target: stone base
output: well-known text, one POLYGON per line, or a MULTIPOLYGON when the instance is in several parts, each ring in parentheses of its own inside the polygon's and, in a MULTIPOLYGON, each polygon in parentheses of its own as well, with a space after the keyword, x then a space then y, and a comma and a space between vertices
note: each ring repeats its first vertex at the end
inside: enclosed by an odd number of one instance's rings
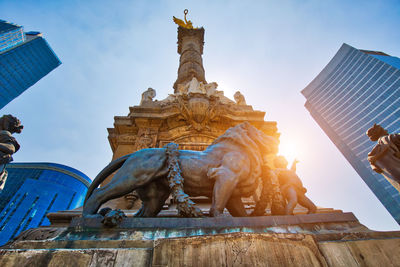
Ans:
POLYGON ((329 213, 321 214, 286 216, 274 216, 235 218, 230 217, 222 218, 125 218, 118 228, 104 228, 98 219, 89 220, 75 217, 68 227, 43 227, 27 230, 0 250, 0 266, 209 266, 372 266, 383 265, 392 266, 400 261, 400 232, 374 232, 362 225, 352 213, 329 213))
MULTIPOLYGON (((138 229, 142 230, 147 229, 175 229, 227 229, 240 227, 241 228, 245 227, 254 229, 278 226, 326 223, 359 222, 353 213, 328 213, 324 214, 305 214, 293 216, 270 216, 248 217, 233 217, 229 216, 216 218, 212 217, 196 218, 160 217, 148 218, 130 217, 124 218, 120 224, 115 228, 122 229, 138 229)), ((69 227, 76 228, 104 228, 100 218, 94 218, 84 219, 81 217, 76 217, 71 220, 69 227)))
MULTIPOLYGON (((68 242, 64 249, 4 249, 0 251, 0 266, 7 266, 397 266, 400 261, 399 251, 400 237, 400 232, 357 235, 348 234, 340 235, 331 234, 318 239, 313 235, 301 234, 241 233, 175 238, 157 239, 144 246, 126 243, 122 241, 113 242, 109 241, 108 246, 113 247, 68 249, 68 242)), ((84 247, 84 242, 80 245, 84 247)))

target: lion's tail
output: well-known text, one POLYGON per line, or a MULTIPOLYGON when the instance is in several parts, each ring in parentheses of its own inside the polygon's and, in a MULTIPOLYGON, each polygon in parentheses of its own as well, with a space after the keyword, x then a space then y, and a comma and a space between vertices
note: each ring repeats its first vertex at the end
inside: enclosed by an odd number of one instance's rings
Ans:
POLYGON ((88 189, 85 199, 84 204, 85 204, 87 200, 92 194, 95 189, 110 175, 115 171, 118 170, 131 155, 132 154, 128 154, 113 161, 108 164, 95 178, 92 182, 88 189))

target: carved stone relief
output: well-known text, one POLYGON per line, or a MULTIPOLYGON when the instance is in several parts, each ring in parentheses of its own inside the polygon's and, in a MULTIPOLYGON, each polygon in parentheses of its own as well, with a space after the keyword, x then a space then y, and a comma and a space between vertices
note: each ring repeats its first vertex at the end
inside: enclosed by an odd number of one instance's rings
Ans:
POLYGON ((188 129, 194 128, 193 129, 199 132, 205 129, 210 130, 209 123, 218 116, 218 112, 217 105, 215 101, 211 101, 205 96, 198 94, 195 95, 193 95, 189 98, 182 96, 177 97, 178 102, 177 106, 180 111, 181 116, 190 124, 188 129))
POLYGON ((136 142, 136 150, 138 150, 146 148, 154 148, 156 144, 157 132, 157 130, 148 128, 142 129, 144 128, 140 129, 139 128, 138 137, 138 138, 136 142))
MULTIPOLYGON (((184 150, 189 150, 202 151, 206 149, 216 138, 216 136, 198 135, 193 134, 187 136, 179 137, 173 140, 172 141, 173 142, 179 145, 179 149, 184 150)), ((167 141, 163 142, 163 146, 164 145, 170 142, 170 141, 167 141)), ((160 145, 161 147, 161 143, 160 141, 160 145)))
POLYGON ((132 134, 124 134, 120 135, 117 135, 117 143, 120 144, 135 144, 136 140, 136 136, 132 134))

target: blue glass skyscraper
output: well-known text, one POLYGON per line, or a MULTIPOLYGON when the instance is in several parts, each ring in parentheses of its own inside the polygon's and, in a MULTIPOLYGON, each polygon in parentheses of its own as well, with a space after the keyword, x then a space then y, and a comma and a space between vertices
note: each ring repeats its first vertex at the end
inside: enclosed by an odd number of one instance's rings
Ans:
POLYGON ((400 225, 400 203, 399 184, 386 180, 384 176, 373 172, 367 159, 367 155, 375 145, 366 135, 366 131, 375 123, 379 124, 390 133, 400 132, 400 59, 386 54, 382 52, 362 50, 343 44, 334 57, 315 79, 301 92, 307 99, 305 106, 316 121, 390 213, 400 225))
POLYGON ((64 165, 52 163, 12 163, 7 165, 8 177, 6 181, 4 189, 0 192, 0 246, 4 244, 10 239, 15 237, 21 232, 27 229, 50 224, 46 216, 47 213, 61 210, 73 209, 82 206, 87 189, 92 181, 86 175, 75 169, 64 165))
POLYGON ((23 32, 23 27, 0 20, 0 108, 2 108, 11 101, 54 69, 61 63, 46 41, 39 32, 23 32))
POLYGON ((23 31, 23 27, 0 20, 0 52, 1 52, 8 49, 21 43, 25 41, 25 36, 23 31))

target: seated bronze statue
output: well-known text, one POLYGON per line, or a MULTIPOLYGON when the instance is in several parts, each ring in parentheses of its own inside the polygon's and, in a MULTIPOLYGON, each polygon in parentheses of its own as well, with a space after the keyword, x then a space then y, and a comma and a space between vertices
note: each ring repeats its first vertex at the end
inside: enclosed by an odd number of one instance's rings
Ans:
POLYGON ((293 211, 297 204, 299 204, 304 207, 308 209, 308 213, 315 213, 317 209, 315 205, 305 194, 308 191, 304 188, 300 179, 296 173, 296 165, 298 162, 296 159, 293 163, 290 170, 287 168, 288 162, 283 156, 279 156, 274 159, 274 164, 276 168, 274 171, 279 179, 280 189, 283 195, 287 202, 286 204, 285 213, 287 215, 293 215, 293 211))
POLYGON ((278 143, 275 138, 266 135, 253 126, 246 122, 229 129, 221 136, 216 139, 205 151, 177 150, 176 144, 170 144, 163 148, 153 148, 143 149, 115 160, 103 169, 94 180, 88 190, 83 210, 83 217, 98 217, 97 212, 101 205, 109 200, 117 198, 136 190, 142 202, 142 206, 136 216, 147 217, 152 217, 157 215, 163 207, 165 201, 171 193, 176 201, 181 204, 180 215, 188 217, 202 216, 199 211, 192 207, 188 196, 206 196, 212 198, 212 204, 210 210, 210 216, 222 216, 226 207, 232 216, 247 216, 241 197, 249 197, 253 195, 261 180, 262 155, 277 154, 278 143), (102 187, 97 188, 113 171, 117 171, 111 182, 102 187))
POLYGON ((370 153, 368 153, 368 160, 370 163, 372 169, 377 173, 384 174, 386 178, 392 179, 398 183, 400 183, 400 134, 390 134, 382 127, 380 125, 374 124, 366 133, 370 140, 377 143, 370 153))

